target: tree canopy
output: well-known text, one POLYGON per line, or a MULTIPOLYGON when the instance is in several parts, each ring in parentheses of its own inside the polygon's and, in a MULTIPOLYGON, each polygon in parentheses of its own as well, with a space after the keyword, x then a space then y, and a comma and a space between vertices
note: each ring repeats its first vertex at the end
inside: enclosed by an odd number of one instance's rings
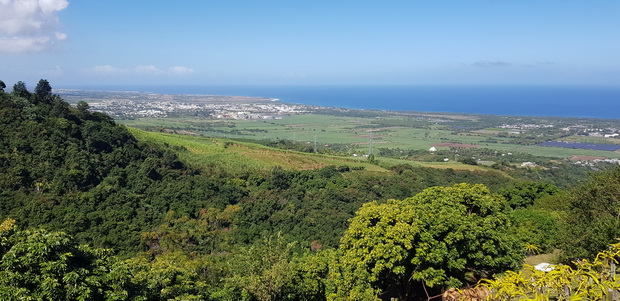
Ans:
POLYGON ((483 185, 458 184, 450 187, 433 187, 405 200, 391 200, 383 204, 375 202, 367 203, 359 209, 341 240, 339 265, 331 274, 336 287, 330 296, 333 300, 347 299, 366 300, 393 293, 402 300, 418 295, 426 288, 458 287, 465 283, 475 283, 476 279, 518 267, 524 255, 516 240, 506 234, 510 223, 503 197, 493 194, 483 185))
POLYGON ((620 169, 616 168, 593 175, 589 181, 570 192, 559 206, 566 206, 565 223, 560 236, 560 246, 563 251, 563 259, 567 262, 584 258, 594 258, 598 251, 603 249, 620 236, 620 169))
POLYGON ((50 84, 47 80, 43 79, 41 79, 35 88, 35 97, 38 102, 50 103, 52 99, 52 88, 50 84))
POLYGON ((568 259, 590 257, 619 235, 620 169, 602 173, 571 193, 559 194, 557 187, 542 183, 513 184, 490 173, 416 167, 408 164, 395 165, 385 172, 370 172, 345 166, 329 166, 312 170, 293 170, 277 167, 263 173, 222 171, 222 167, 186 165, 177 155, 185 155, 189 148, 160 141, 141 140, 103 113, 91 112, 86 101, 78 102, 75 109, 51 92, 50 83, 42 79, 31 94, 23 82, 16 83, 12 93, 0 92, 0 220, 12 216, 27 230, 18 230, 10 218, 0 225, 0 299, 107 300, 266 300, 370 300, 397 296, 400 300, 425 299, 447 288, 472 284, 478 280, 519 266, 525 253, 524 244, 532 252, 553 250, 559 240, 568 259), (464 182, 488 184, 455 184, 464 182))
POLYGON ((25 82, 21 81, 19 81, 13 86, 12 93, 15 95, 22 98, 29 99, 31 94, 30 93, 27 89, 25 82))
POLYGON ((110 251, 77 245, 73 238, 62 232, 52 232, 41 229, 31 230, 17 230, 12 219, 6 219, 0 226, 0 299, 5 300, 127 300, 130 296, 128 290, 130 286, 129 270, 121 263, 110 257, 110 251))

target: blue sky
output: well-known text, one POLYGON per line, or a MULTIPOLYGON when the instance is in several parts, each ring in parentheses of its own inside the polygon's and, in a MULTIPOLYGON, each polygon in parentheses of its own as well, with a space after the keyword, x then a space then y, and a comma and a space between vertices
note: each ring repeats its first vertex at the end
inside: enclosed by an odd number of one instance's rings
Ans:
POLYGON ((180 0, 174 1, 0 0, 0 78, 10 85, 21 79, 32 85, 45 77, 55 86, 90 85, 302 85, 459 84, 492 85, 503 84, 620 85, 620 0, 480 1, 347 1, 242 1, 180 0))

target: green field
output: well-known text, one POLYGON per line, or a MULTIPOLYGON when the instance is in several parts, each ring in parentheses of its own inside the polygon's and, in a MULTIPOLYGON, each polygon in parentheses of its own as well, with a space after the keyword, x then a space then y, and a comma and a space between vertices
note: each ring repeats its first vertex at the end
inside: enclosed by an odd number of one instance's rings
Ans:
MULTIPOLYGON (((277 120, 215 120, 202 118, 146 118, 135 120, 118 121, 129 126, 142 128, 163 130, 185 134, 205 137, 275 141, 280 140, 293 141, 297 143, 313 145, 315 142, 323 148, 338 144, 350 154, 367 154, 372 151, 375 155, 378 148, 426 150, 433 146, 440 150, 446 150, 450 147, 435 146, 439 143, 458 143, 475 145, 479 148, 487 148, 502 153, 526 153, 536 156, 556 158, 568 158, 575 156, 619 157, 617 153, 606 151, 559 148, 519 144, 515 143, 518 138, 512 137, 498 136, 497 133, 504 133, 505 129, 489 127, 483 130, 467 132, 456 132, 441 124, 431 124, 424 128, 409 126, 380 126, 381 123, 389 123, 400 122, 406 124, 407 119, 402 117, 391 117, 379 119, 306 114, 308 115, 296 115, 277 120)), ((617 142, 617 139, 592 138, 577 136, 569 136, 566 140, 603 143, 617 142)))
POLYGON ((326 155, 302 153, 271 148, 256 144, 240 142, 228 139, 195 137, 191 136, 142 131, 134 128, 129 128, 132 134, 140 140, 154 142, 161 145, 166 145, 176 149, 181 159, 195 167, 204 168, 211 168, 216 167, 235 174, 241 171, 249 173, 264 172, 271 170, 274 166, 279 165, 285 169, 298 170, 321 168, 330 165, 346 165, 354 167, 362 167, 366 170, 373 171, 387 171, 379 166, 367 163, 363 158, 346 158, 326 155))
POLYGON ((446 169, 477 171, 489 171, 489 167, 475 166, 453 162, 417 162, 392 158, 380 158, 379 164, 370 164, 365 157, 348 157, 296 152, 266 147, 262 145, 220 138, 211 138, 143 131, 135 128, 129 128, 130 132, 140 140, 167 146, 176 151, 182 160, 195 167, 205 169, 218 168, 230 173, 262 173, 270 171, 274 166, 280 166, 285 169, 296 170, 316 169, 331 165, 337 166, 346 165, 352 167, 363 167, 366 171, 385 172, 389 166, 401 164, 410 164, 416 166, 446 169))

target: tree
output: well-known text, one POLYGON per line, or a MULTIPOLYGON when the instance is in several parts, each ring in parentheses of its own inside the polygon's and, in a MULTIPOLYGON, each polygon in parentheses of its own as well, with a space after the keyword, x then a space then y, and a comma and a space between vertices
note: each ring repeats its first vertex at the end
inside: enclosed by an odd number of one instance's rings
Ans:
POLYGON ((326 286, 331 285, 328 281, 329 264, 334 261, 335 251, 332 249, 322 249, 313 252, 309 252, 295 257, 295 262, 296 270, 294 274, 294 284, 293 286, 295 291, 291 293, 292 300, 309 301, 318 301, 326 299, 326 286))
POLYGON ((536 270, 533 266, 526 265, 524 270, 519 272, 509 271, 497 279, 485 279, 481 281, 481 287, 487 288, 490 293, 488 300, 539 300, 543 301, 552 300, 618 300, 620 296, 620 278, 616 274, 616 266, 620 257, 620 243, 614 243, 606 250, 599 253, 593 261, 583 260, 574 263, 574 268, 568 265, 554 265, 551 270, 545 271, 536 270))
POLYGON ((407 257, 410 250, 414 248, 414 240, 419 231, 413 208, 401 205, 401 201, 392 200, 385 204, 380 204, 376 202, 366 203, 358 210, 349 227, 342 238, 337 261, 332 266, 329 277, 335 284, 327 298, 331 300, 378 300, 377 296, 383 288, 395 282, 405 281, 402 295, 406 297, 409 293, 409 272, 410 261, 407 257))
POLYGON ((458 161, 462 163, 464 164, 473 165, 478 165, 477 160, 473 158, 469 157, 467 158, 463 158, 458 161))
POLYGON ((128 289, 130 285, 129 270, 125 265, 111 257, 109 250, 93 249, 86 246, 78 246, 72 237, 62 232, 51 232, 41 229, 19 231, 15 227, 15 220, 7 219, 0 226, 0 300, 126 300, 131 297, 128 289))
POLYGON ((27 90, 26 85, 23 81, 18 81, 13 87, 12 93, 17 96, 20 97, 27 99, 30 99, 31 93, 27 90))
POLYGON ((501 189, 499 193, 504 196, 512 208, 523 208, 532 206, 536 200, 546 197, 558 194, 560 191, 556 186, 548 183, 538 183, 533 182, 529 183, 516 183, 513 187, 501 189))
POLYGON ((559 218, 557 212, 547 210, 527 208, 528 209, 516 209, 512 211, 510 215, 513 226, 511 229, 510 234, 520 240, 523 244, 528 255, 532 255, 538 252, 551 252, 556 246, 558 230, 558 222, 559 218))
POLYGON ((292 250, 295 243, 286 243, 280 233, 276 235, 271 235, 252 245, 244 248, 231 259, 232 267, 231 276, 227 280, 230 286, 234 286, 241 290, 243 296, 253 296, 253 299, 264 301, 284 299, 285 288, 292 283, 291 275, 295 272, 295 265, 292 250))
POLYGON ((595 174, 588 182, 569 193, 565 199, 565 224, 563 232, 559 235, 563 261, 568 262, 585 258, 592 258, 597 255, 597 250, 603 249, 620 235, 620 167, 611 170, 595 174))
POLYGON ((146 254, 134 257, 126 261, 131 268, 132 276, 132 282, 137 283, 137 288, 141 289, 140 295, 144 296, 146 300, 158 301, 169 300, 208 300, 208 286, 204 279, 204 274, 210 270, 209 262, 202 256, 192 256, 179 251, 175 251, 160 255, 153 258, 146 254))
POLYGON ((43 79, 41 79, 35 88, 35 95, 37 102, 50 104, 52 100, 52 88, 47 80, 43 79))
POLYGON ((342 255, 329 274, 336 286, 328 297, 333 300, 369 300, 394 296, 402 300, 409 300, 413 295, 424 296, 428 291, 435 292, 444 287, 457 287, 467 283, 475 283, 477 279, 510 269, 519 267, 524 255, 516 240, 506 234, 510 223, 505 202, 502 197, 493 194, 483 185, 458 184, 451 187, 435 187, 427 189, 411 198, 400 201, 392 199, 382 205, 376 202, 367 203, 359 209, 341 240, 340 251, 342 255))
POLYGON ((87 102, 83 101, 79 101, 76 106, 77 109, 81 117, 85 117, 89 115, 89 106, 87 102))
POLYGON ((0 81, 0 92, 4 92, 5 87, 6 89, 6 84, 1 80, 0 81))

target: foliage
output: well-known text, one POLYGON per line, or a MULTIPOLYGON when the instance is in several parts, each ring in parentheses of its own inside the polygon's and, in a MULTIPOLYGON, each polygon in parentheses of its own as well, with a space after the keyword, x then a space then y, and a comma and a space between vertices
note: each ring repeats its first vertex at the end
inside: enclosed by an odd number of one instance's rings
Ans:
POLYGON ((23 81, 19 81, 13 86, 12 93, 14 95, 22 98, 29 99, 31 95, 29 91, 27 89, 26 85, 23 81))
POLYGON ((459 163, 460 162, 464 164, 473 165, 478 165, 477 160, 473 158, 469 157, 467 157, 459 159, 459 163))
POLYGON ((245 299, 250 296, 260 301, 279 300, 285 299, 286 295, 286 288, 291 285, 291 276, 295 270, 295 264, 293 260, 293 243, 286 243, 283 237, 279 234, 266 237, 250 246, 243 248, 234 256, 230 259, 231 269, 231 274, 226 280, 229 287, 233 287, 241 293, 241 297, 245 299))
POLYGON ((556 247, 559 228, 559 218, 555 212, 549 210, 535 209, 527 208, 529 209, 516 209, 510 213, 513 226, 510 230, 510 235, 521 241, 526 251, 527 255, 535 255, 539 253, 545 253, 550 252, 556 247))
POLYGON ((138 251, 140 244, 140 232, 148 230, 161 222, 166 212, 171 209, 186 215, 197 215, 200 209, 212 207, 221 209, 244 196, 242 188, 226 184, 227 180, 197 176, 195 171, 190 170, 171 152, 154 145, 137 141, 124 127, 116 125, 108 116, 100 113, 91 113, 83 103, 76 110, 51 93, 51 88, 46 80, 41 80, 37 86, 36 93, 30 95, 22 81, 15 85, 13 94, 0 93, 0 219, 9 216, 16 218, 27 227, 36 227, 42 225, 74 235, 81 242, 88 242, 100 247, 113 247, 126 254, 138 251))
POLYGON ((525 182, 523 183, 515 183, 512 187, 501 189, 500 194, 505 197, 509 204, 513 208, 526 208, 532 206, 537 200, 560 193, 560 190, 556 186, 548 183, 525 182))
POLYGON ((294 258, 296 269, 294 275, 294 284, 292 292, 289 294, 292 300, 317 301, 326 300, 326 295, 327 287, 333 285, 328 278, 329 267, 335 259, 336 251, 332 249, 320 249, 312 252, 306 252, 294 258))
POLYGON ((127 300, 132 298, 130 276, 127 267, 110 256, 110 250, 94 249, 87 246, 80 246, 76 244, 72 237, 62 232, 50 232, 42 229, 32 230, 15 230, 13 220, 7 219, 0 226, 0 299, 5 300, 127 300))
POLYGON ((597 250, 603 249, 617 237, 620 237, 620 192, 620 168, 595 174, 588 182, 570 192, 566 197, 565 219, 560 238, 560 247, 563 251, 563 261, 568 262, 585 258, 592 258, 597 255, 597 250))
MULTIPOLYGON (((385 168, 360 161, 282 151, 232 141, 149 133, 124 128, 104 114, 90 112, 87 102, 80 102, 74 109, 53 93, 47 81, 41 80, 32 94, 21 81, 11 93, 0 93, 0 218, 15 217, 28 228, 43 227, 64 233, 38 229, 18 231, 10 218, 0 225, 0 254, 4 255, 0 280, 0 299, 31 298, 49 299, 232 300, 369 300, 397 296, 401 298, 425 297, 423 292, 436 293, 449 286, 458 286, 518 266, 524 252, 531 254, 551 250, 560 238, 568 258, 583 258, 594 246, 607 244, 620 230, 617 217, 620 171, 606 172, 564 198, 553 185, 537 183, 512 184, 513 179, 500 172, 478 167, 473 171, 430 168, 401 164, 403 160, 381 158, 385 168), (110 251, 79 245, 87 242, 97 247, 113 247, 127 261, 117 261, 110 251), (498 196, 483 185, 458 184, 450 187, 428 187, 461 183, 484 183, 491 189, 503 188, 498 196), (249 158, 261 158, 260 164, 248 163, 249 158), (568 218, 559 224, 559 217, 568 218)), ((527 169, 533 178, 553 177, 562 172, 551 168, 544 175, 527 169)))
MULTIPOLYGON (((315 240, 327 247, 335 247, 347 226, 347 221, 363 202, 393 198, 405 198, 433 185, 447 185, 460 182, 485 183, 491 186, 504 185, 504 180, 488 173, 413 167, 389 171, 375 165, 324 156, 315 156, 256 147, 250 145, 192 137, 145 133, 120 127, 106 115, 90 112, 85 101, 73 108, 50 92, 49 82, 39 81, 37 92, 19 97, 13 94, 0 93, 0 185, 0 217, 15 217, 27 227, 45 226, 67 232, 83 243, 88 242, 98 247, 112 247, 125 256, 144 250, 141 241, 142 232, 157 234, 169 211, 175 211, 174 234, 186 223, 213 223, 200 220, 201 211, 223 210, 228 205, 238 206, 238 213, 228 222, 231 235, 223 235, 220 228, 209 237, 211 247, 204 245, 189 247, 201 252, 221 244, 229 238, 233 244, 245 244, 260 240, 263 234, 281 232, 305 245, 315 240), (270 164, 286 161, 289 168, 279 168, 269 164, 269 169, 248 164, 248 158, 266 158, 270 164), (220 159, 195 160, 205 153, 220 159), (298 164, 311 170, 290 170, 298 164), (341 167, 328 166, 336 162, 341 167), (374 173, 370 169, 384 171, 374 173)), ((186 232, 187 241, 199 239, 186 232)), ((162 243, 173 237, 163 234, 162 243)), ((16 90, 26 87, 22 82, 16 90)))
POLYGON ((198 256, 191 256, 181 251, 174 251, 159 255, 153 258, 144 254, 135 257, 127 260, 132 276, 132 280, 135 284, 141 297, 145 300, 159 301, 170 300, 209 300, 209 286, 205 279, 205 273, 210 267, 210 263, 205 258, 198 256))
POLYGON ((620 254, 620 243, 614 243, 606 250, 599 253, 593 261, 583 260, 574 263, 575 268, 565 265, 554 265, 551 270, 546 272, 538 270, 531 266, 526 266, 524 270, 519 272, 509 271, 497 279, 481 281, 481 285, 488 288, 491 292, 490 300, 613 300, 617 300, 620 295, 620 278, 616 273, 616 268, 620 254))
POLYGON ((330 274, 335 284, 335 290, 330 295, 330 299, 366 299, 391 290, 397 291, 400 299, 405 300, 414 295, 414 285, 432 288, 456 286, 473 281, 480 276, 486 276, 519 266, 523 255, 515 240, 506 234, 510 223, 502 197, 493 194, 483 185, 459 184, 451 187, 433 187, 403 201, 391 200, 383 204, 372 202, 364 205, 359 209, 341 240, 339 262, 330 274))
POLYGON ((163 223, 151 231, 142 233, 142 241, 149 248, 148 253, 154 255, 178 251, 188 254, 209 254, 213 252, 226 250, 225 244, 227 240, 227 232, 229 232, 234 216, 241 208, 236 205, 229 205, 223 211, 215 208, 202 209, 196 218, 191 218, 185 215, 178 218, 173 210, 167 213, 163 223))

